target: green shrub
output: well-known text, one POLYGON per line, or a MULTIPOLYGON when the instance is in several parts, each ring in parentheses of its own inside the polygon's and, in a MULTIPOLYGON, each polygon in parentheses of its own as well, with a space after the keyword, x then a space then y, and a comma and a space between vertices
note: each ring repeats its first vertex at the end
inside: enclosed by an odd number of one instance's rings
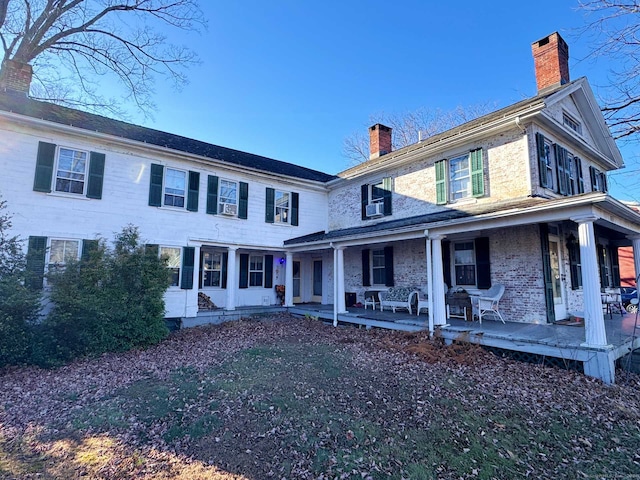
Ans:
POLYGON ((9 236, 9 231, 12 225, 10 215, 5 213, 7 206, 5 201, 0 201, 0 367, 28 362, 30 357, 31 335, 31 329, 37 317, 39 309, 39 294, 25 287, 25 257, 18 236, 9 236))
MULTIPOLYGON (((158 258, 156 251, 146 249, 140 244, 138 229, 128 225, 116 237, 113 250, 108 249, 104 240, 99 240, 89 252, 84 251, 82 260, 67 263, 63 270, 48 273, 47 279, 51 286, 51 300, 54 307, 43 324, 45 336, 49 336, 55 345, 40 350, 46 358, 46 351, 64 361, 83 355, 96 355, 110 351, 121 351, 157 343, 169 334, 164 322, 164 294, 169 285, 169 276, 164 259, 158 258)), ((55 358, 44 359, 50 362, 55 358)))

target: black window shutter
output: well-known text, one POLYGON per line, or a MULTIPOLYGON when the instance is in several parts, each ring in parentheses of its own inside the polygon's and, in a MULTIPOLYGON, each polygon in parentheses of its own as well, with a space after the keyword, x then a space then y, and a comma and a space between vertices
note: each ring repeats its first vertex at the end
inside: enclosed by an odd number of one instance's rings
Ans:
POLYGON ((370 249, 362 249, 362 272, 363 286, 371 286, 370 271, 370 249))
POLYGON ((238 218, 243 219, 248 219, 248 183, 244 182, 239 182, 239 199, 238 218))
POLYGON ((193 289, 193 278, 195 262, 195 247, 183 247, 182 270, 182 276, 180 288, 183 289, 193 289))
POLYGON ((584 182, 581 159, 575 156, 577 174, 578 180, 578 193, 580 194, 585 192, 584 182))
POLYGON ((227 274, 228 256, 228 252, 224 252, 226 253, 223 253, 221 277, 221 288, 226 289, 227 287, 227 274))
MULTIPOLYGON (((447 287, 452 287, 451 276, 451 262, 450 241, 446 240, 442 240, 442 251, 443 273, 444 281, 447 287)), ((438 279, 434 279, 434 281, 438 281, 438 279)))
POLYGON ((571 286, 572 290, 575 290, 582 286, 582 282, 581 273, 579 269, 580 261, 580 250, 579 245, 575 240, 567 242, 567 247, 569 258, 570 268, 571 286))
POLYGON ((366 220, 367 219, 366 208, 369 199, 368 198, 368 186, 369 185, 365 184, 361 186, 361 216, 362 220, 366 220))
POLYGON ((273 255, 265 255, 264 259, 264 267, 265 271, 264 273, 265 283, 264 288, 273 288, 273 255))
POLYGON ((598 258, 601 288, 605 288, 609 287, 608 279, 606 273, 605 247, 602 244, 598 244, 597 247, 598 258))
POLYGON ((383 203, 384 201, 383 208, 384 212, 383 212, 385 216, 392 214, 392 177, 384 177, 383 180, 383 203))
POLYGON ((608 183, 607 176, 606 172, 600 172, 601 178, 602 192, 604 193, 608 192, 608 183))
POLYGON ((539 228, 541 245, 542 259, 543 273, 545 300, 545 305, 547 318, 547 322, 549 323, 556 322, 553 289, 553 281, 551 267, 551 260, 549 247, 548 226, 547 224, 540 224, 539 228))
POLYGON ((205 253, 202 249, 200 250, 199 267, 198 284, 198 288, 201 289, 203 288, 203 282, 204 262, 204 253, 205 253))
POLYGON ((536 141, 538 157, 540 184, 542 187, 549 188, 547 174, 547 168, 545 158, 545 151, 544 136, 540 133, 536 133, 536 141))
POLYGON ((299 194, 295 192, 292 192, 291 197, 291 226, 299 226, 299 194))
POLYGON ((198 172, 189 171, 188 182, 187 211, 198 212, 199 195, 199 191, 200 173, 198 172))
POLYGON ((590 179, 591 183, 591 191, 596 191, 597 181, 596 176, 597 178, 597 170, 593 166, 589 166, 590 179))
POLYGON ((489 289, 491 285, 490 256, 490 243, 488 237, 480 237, 475 239, 476 271, 477 269, 477 288, 482 289, 489 289))
POLYGON ((249 256, 248 254, 240 254, 239 265, 240 269, 239 274, 239 288, 243 289, 248 288, 248 284, 249 256))
POLYGON ((275 189, 267 187, 266 190, 265 216, 265 223, 274 223, 275 196, 275 189))
POLYGON ((87 239, 83 239, 82 244, 81 260, 86 261, 90 259, 92 252, 95 252, 98 248, 99 244, 98 240, 87 239))
POLYGON ((555 143, 554 147, 556 162, 556 172, 558 180, 558 193, 565 195, 569 194, 567 187, 568 172, 566 170, 565 160, 566 158, 566 150, 555 143))
POLYGON ((159 207, 162 203, 163 166, 158 164, 151 164, 150 175, 149 205, 159 207))
POLYGON ((90 152, 88 183, 86 197, 94 199, 102 199, 102 194, 104 173, 105 161, 105 154, 94 152, 90 152))
POLYGON ((394 276, 393 253, 393 247, 389 246, 385 247, 384 246, 385 268, 385 285, 390 287, 394 286, 394 276))
POLYGON ((47 193, 51 192, 51 188, 54 166, 56 145, 44 142, 39 142, 38 149, 34 182, 33 190, 47 193))
POLYGON ((618 251, 617 247, 613 247, 609 249, 611 261, 612 273, 612 287, 616 288, 620 288, 620 275, 619 258, 618 251))
POLYGON ((218 212, 217 208, 218 186, 218 177, 216 176, 209 175, 207 181, 207 196, 206 213, 216 215, 218 212))
POLYGON ((28 242, 28 250, 26 258, 26 271, 27 275, 26 280, 26 285, 33 290, 41 290, 43 287, 43 283, 45 267, 47 237, 35 236, 30 236, 28 242))
POLYGON ((145 253, 149 255, 151 255, 157 257, 159 256, 159 245, 157 244, 145 244, 145 253))

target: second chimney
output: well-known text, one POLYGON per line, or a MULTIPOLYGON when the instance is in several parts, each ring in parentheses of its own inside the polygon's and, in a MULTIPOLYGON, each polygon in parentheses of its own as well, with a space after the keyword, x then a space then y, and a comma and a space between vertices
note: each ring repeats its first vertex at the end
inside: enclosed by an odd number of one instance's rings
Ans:
POLYGON ((32 69, 31 65, 9 59, 5 59, 3 62, 3 73, 0 77, 0 88, 19 92, 28 95, 32 78, 32 69))
POLYGON ((569 57, 568 45, 556 31, 550 35, 532 44, 532 51, 534 59, 535 70, 538 93, 548 88, 555 87, 570 82, 568 61, 569 57))
POLYGON ((381 124, 376 124, 369 128, 370 140, 370 159, 374 159, 391 152, 392 148, 392 130, 391 128, 381 124))

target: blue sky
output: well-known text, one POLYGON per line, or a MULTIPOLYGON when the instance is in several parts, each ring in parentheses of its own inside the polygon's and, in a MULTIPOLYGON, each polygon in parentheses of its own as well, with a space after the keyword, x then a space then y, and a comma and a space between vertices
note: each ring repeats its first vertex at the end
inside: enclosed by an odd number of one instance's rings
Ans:
MULTIPOLYGON (((178 93, 158 82, 154 119, 132 118, 137 123, 217 144, 282 160, 334 174, 350 166, 342 152, 343 140, 355 132, 366 132, 370 116, 377 113, 399 114, 423 107, 448 111, 460 106, 487 104, 503 107, 536 93, 531 43, 557 30, 569 44, 571 79, 587 76, 596 94, 609 83, 607 59, 595 61, 587 58, 594 43, 577 31, 586 21, 575 0, 538 0, 535 4, 502 0, 486 2, 459 0, 455 2, 358 0, 326 0, 320 3, 301 0, 202 0, 202 5, 209 24, 207 31, 172 38, 177 43, 188 43, 198 54, 202 63, 189 71, 190 83, 178 93)), ((616 198, 637 200, 635 174, 616 174, 609 183, 616 198)), ((637 146, 622 149, 629 170, 638 170, 637 146)))

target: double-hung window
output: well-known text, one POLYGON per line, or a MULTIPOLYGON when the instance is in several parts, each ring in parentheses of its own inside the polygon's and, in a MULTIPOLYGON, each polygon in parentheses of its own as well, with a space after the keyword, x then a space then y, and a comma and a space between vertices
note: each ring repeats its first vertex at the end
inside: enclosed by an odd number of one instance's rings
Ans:
POLYGON ((222 269, 223 256, 221 252, 203 252, 202 257, 202 267, 203 271, 202 273, 203 277, 202 282, 203 287, 221 287, 222 269))
POLYGON ((64 269, 65 265, 70 261, 78 260, 79 258, 80 245, 78 240, 50 239, 49 264, 49 271, 52 272, 56 270, 64 269))
POLYGON ((164 184, 164 205, 169 206, 182 208, 185 206, 186 188, 186 172, 170 168, 166 169, 164 184))
POLYGON ((592 191, 607 192, 608 188, 607 182, 606 173, 592 166, 589 167, 590 172, 591 182, 592 191))
POLYGON ((180 277, 181 255, 181 248, 177 247, 167 247, 161 246, 159 249, 160 256, 166 259, 167 265, 168 270, 169 268, 171 281, 170 286, 180 286, 180 277))
POLYGON ((55 183, 55 191, 60 192, 84 195, 86 180, 86 176, 88 164, 88 152, 63 147, 59 147, 55 183))
POLYGON ((221 179, 219 181, 218 204, 218 213, 229 215, 237 215, 238 193, 238 182, 222 179, 221 179))
POLYGON ((456 156, 447 160, 442 160, 435 163, 436 185, 436 204, 445 204, 449 202, 454 202, 471 197, 480 197, 484 195, 484 166, 483 153, 482 149, 477 149, 462 155, 456 156))
POLYGON ((378 250, 371 250, 372 262, 372 276, 374 285, 385 285, 386 281, 385 260, 385 251, 382 249, 378 250))
POLYGON ((391 177, 386 177, 381 180, 371 184, 365 184, 361 186, 361 208, 362 220, 383 216, 387 216, 392 214, 392 193, 393 189, 391 177))
POLYGON ((290 194, 291 193, 277 190, 275 192, 275 214, 274 219, 275 223, 283 223, 287 224, 290 223, 290 194))
POLYGON ((249 286, 254 287, 259 287, 263 286, 264 272, 264 256, 260 255, 249 255, 249 286))
POLYGON ((474 244, 475 243, 472 241, 454 243, 454 254, 455 284, 459 286, 476 286, 476 266, 474 244))

